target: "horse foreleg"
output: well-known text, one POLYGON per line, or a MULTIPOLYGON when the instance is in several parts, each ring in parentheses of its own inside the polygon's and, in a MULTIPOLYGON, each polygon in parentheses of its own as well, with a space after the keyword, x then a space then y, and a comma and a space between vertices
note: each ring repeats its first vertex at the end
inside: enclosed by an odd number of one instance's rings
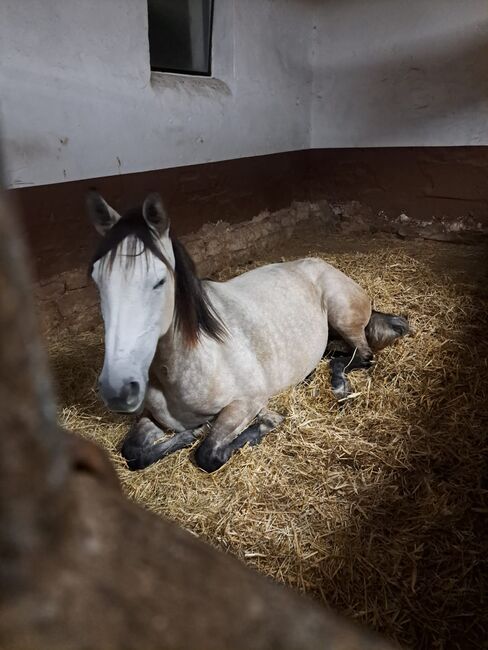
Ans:
POLYGON ((256 446, 266 434, 270 432, 281 424, 285 417, 268 409, 262 409, 253 422, 229 444, 229 449, 231 454, 247 444, 251 446, 256 446))
POLYGON ((192 430, 187 430, 176 433, 167 434, 147 417, 142 417, 130 429, 122 445, 121 452, 130 470, 141 470, 164 457, 181 449, 191 446, 204 432, 205 426, 192 430))
POLYGON ((257 445, 267 433, 276 428, 284 420, 283 416, 262 407, 262 402, 250 400, 236 400, 223 409, 217 417, 208 435, 195 452, 195 462, 203 470, 210 473, 222 467, 236 451, 248 443, 252 446, 257 445))

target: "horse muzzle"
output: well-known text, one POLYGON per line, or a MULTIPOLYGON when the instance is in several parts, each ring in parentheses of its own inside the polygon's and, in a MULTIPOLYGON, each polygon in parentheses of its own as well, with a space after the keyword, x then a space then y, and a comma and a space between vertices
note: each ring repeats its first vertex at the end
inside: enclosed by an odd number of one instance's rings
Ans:
POLYGON ((140 383, 134 379, 125 380, 118 386, 114 386, 101 378, 98 385, 99 394, 106 406, 112 411, 119 413, 133 413, 137 411, 143 402, 145 392, 142 388, 140 383))

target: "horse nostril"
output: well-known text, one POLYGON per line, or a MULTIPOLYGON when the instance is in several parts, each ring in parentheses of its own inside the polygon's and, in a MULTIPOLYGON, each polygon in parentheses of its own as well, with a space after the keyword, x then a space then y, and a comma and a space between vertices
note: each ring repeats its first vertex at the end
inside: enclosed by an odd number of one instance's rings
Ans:
POLYGON ((140 386, 139 382, 135 381, 131 381, 126 384, 122 390, 121 394, 121 398, 125 400, 128 404, 129 403, 139 400, 140 386))
POLYGON ((121 382, 116 386, 111 385, 110 383, 102 380, 99 384, 100 388, 100 396, 108 408, 113 411, 123 413, 133 412, 139 405, 144 396, 143 389, 143 385, 137 381, 126 380, 121 382))

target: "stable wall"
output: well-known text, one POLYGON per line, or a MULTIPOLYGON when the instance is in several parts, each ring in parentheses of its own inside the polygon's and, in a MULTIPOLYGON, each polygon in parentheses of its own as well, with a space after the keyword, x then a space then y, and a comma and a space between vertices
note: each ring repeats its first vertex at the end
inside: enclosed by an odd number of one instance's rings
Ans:
POLYGON ((311 147, 316 148, 355 147, 407 147, 488 145, 488 3, 483 0, 328 0, 315 5, 314 43, 311 62, 313 71, 313 97, 311 107, 311 147))
POLYGON ((309 148, 309 123, 312 73, 309 64, 309 53, 312 15, 299 0, 245 0, 215 0, 212 79, 150 72, 146 0, 41 0, 3 0, 0 9, 0 54, 1 118, 7 187, 16 188, 166 168, 309 148))
POLYGON ((486 145, 488 141, 488 5, 485 0, 374 0, 331 0, 323 3, 312 0, 215 0, 212 79, 150 72, 146 0, 87 0, 81 3, 74 0, 3 0, 0 10, 0 104, 7 187, 15 188, 116 175, 313 148, 486 145))
POLYGON ((488 3, 480 0, 419 0, 331 1, 301 0, 215 0, 212 79, 150 73, 146 0, 87 0, 81 3, 70 0, 4 0, 0 6, 1 105, 7 181, 21 207, 38 275, 43 279, 87 265, 95 238, 84 211, 84 193, 94 185, 119 211, 142 201, 147 191, 161 191, 178 235, 194 232, 207 222, 222 220, 233 223, 251 218, 264 210, 277 211, 297 201, 359 202, 366 210, 395 220, 402 212, 415 219, 468 219, 488 223, 488 157, 483 143, 488 143, 488 32, 488 3))
POLYGON ((446 221, 488 225, 488 155, 486 146, 488 142, 488 3, 484 0, 329 0, 315 5, 314 36, 311 59, 313 74, 313 96, 311 106, 311 149, 309 153, 310 195, 312 200, 326 199, 333 202, 356 201, 373 214, 382 214, 393 220, 402 216, 423 221, 446 221))

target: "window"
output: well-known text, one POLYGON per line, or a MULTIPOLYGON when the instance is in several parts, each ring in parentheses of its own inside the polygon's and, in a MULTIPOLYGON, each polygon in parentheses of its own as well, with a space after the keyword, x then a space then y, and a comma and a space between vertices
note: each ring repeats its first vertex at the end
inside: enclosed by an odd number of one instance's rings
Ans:
POLYGON ((213 0, 148 0, 149 40, 151 69, 156 71, 203 75, 211 75, 211 42, 213 11, 213 0))

